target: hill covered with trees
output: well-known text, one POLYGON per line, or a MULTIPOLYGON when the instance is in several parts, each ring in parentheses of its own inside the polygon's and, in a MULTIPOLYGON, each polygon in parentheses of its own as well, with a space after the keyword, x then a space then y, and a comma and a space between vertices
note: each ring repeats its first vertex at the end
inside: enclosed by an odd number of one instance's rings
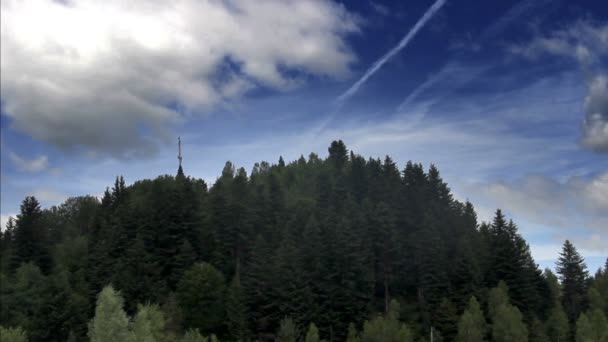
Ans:
POLYGON ((401 170, 391 158, 367 159, 348 150, 342 141, 333 141, 326 160, 312 154, 287 164, 281 157, 277 164, 256 163, 250 174, 228 162, 211 188, 202 180, 186 176, 180 166, 176 175, 138 181, 128 187, 121 175, 100 200, 91 196, 71 198, 59 206, 42 209, 35 197, 24 198, 18 218, 10 220, 1 237, 0 290, 0 332, 2 340, 59 341, 303 341, 428 341, 432 331, 434 341, 608 341, 608 266, 591 276, 575 247, 567 240, 557 265, 557 274, 539 269, 516 225, 497 210, 493 222, 479 222, 472 203, 455 200, 436 167, 409 162, 401 170))

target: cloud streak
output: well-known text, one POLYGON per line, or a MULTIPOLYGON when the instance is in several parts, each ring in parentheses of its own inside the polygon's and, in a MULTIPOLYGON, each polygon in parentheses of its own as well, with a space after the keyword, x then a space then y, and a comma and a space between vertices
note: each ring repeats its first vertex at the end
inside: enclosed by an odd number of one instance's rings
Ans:
MULTIPOLYGON (((473 46, 465 51, 460 52, 455 59, 461 58, 468 51, 479 52, 487 41, 495 39, 518 20, 528 15, 538 8, 547 6, 552 3, 552 0, 523 0, 518 3, 508 10, 509 11, 484 30, 475 42, 469 35, 466 44, 459 42, 455 45, 466 46, 473 46)), ((474 79, 488 69, 488 67, 478 67, 473 73, 465 74, 462 73, 463 67, 458 61, 452 60, 445 65, 438 71, 429 77, 412 91, 406 97, 397 107, 396 112, 401 112, 421 95, 439 83, 444 82, 447 78, 449 83, 447 88, 446 93, 463 85, 474 79)))
POLYGON ((437 0, 424 14, 416 23, 397 45, 387 52, 379 59, 374 62, 370 68, 366 70, 362 77, 358 80, 348 89, 336 99, 336 103, 340 105, 344 103, 358 91, 362 85, 386 63, 394 56, 406 47, 415 36, 425 25, 441 8, 445 4, 447 0, 437 0))

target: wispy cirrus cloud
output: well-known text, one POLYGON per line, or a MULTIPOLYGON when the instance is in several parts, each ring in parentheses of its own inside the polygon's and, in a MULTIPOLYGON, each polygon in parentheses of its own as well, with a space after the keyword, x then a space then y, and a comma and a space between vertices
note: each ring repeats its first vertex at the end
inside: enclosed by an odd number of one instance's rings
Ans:
POLYGON ((133 158, 154 156, 158 149, 158 145, 169 138, 171 125, 187 117, 189 113, 208 110, 214 106, 236 98, 253 88, 266 87, 286 91, 303 82, 307 76, 342 78, 350 74, 350 66, 356 59, 345 41, 346 36, 359 30, 357 19, 342 6, 327 0, 305 1, 206 1, 184 0, 167 2, 74 0, 68 2, 37 0, 6 0, 1 5, 1 77, 3 113, 12 118, 11 126, 39 140, 66 149, 81 148, 116 157, 133 158))

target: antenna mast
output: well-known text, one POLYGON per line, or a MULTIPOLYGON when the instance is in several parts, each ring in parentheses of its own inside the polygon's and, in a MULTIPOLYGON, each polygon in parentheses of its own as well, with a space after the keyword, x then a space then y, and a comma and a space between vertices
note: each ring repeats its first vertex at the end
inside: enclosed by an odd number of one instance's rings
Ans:
POLYGON ((182 165, 182 161, 181 146, 181 137, 178 137, 178 155, 179 165, 180 169, 182 165))

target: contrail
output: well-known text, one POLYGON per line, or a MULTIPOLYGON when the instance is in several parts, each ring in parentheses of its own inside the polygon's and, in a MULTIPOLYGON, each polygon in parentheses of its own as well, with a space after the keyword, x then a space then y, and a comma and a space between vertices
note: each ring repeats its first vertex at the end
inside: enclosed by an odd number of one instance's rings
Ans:
POLYGON ((391 58, 407 46, 417 33, 434 15, 446 2, 448 0, 437 0, 424 14, 401 41, 373 64, 358 81, 353 84, 350 88, 336 99, 337 104, 342 104, 355 94, 362 85, 387 62, 391 58))
MULTIPOLYGON (((538 8, 547 8, 548 5, 555 5, 545 12, 552 12, 562 1, 546 0, 523 0, 515 5, 504 15, 483 31, 480 36, 479 43, 483 43, 489 40, 494 39, 501 34, 518 19, 528 15, 534 10, 538 8)), ((440 81, 448 77, 456 76, 460 71, 456 67, 457 62, 449 62, 438 71, 417 87, 400 103, 395 112, 401 112, 420 95, 440 81)), ((487 68, 476 68, 472 74, 467 75, 463 75, 460 81, 454 82, 454 88, 466 83, 472 80, 487 69, 487 68)), ((456 58, 462 57, 464 53, 456 54, 456 58)))

